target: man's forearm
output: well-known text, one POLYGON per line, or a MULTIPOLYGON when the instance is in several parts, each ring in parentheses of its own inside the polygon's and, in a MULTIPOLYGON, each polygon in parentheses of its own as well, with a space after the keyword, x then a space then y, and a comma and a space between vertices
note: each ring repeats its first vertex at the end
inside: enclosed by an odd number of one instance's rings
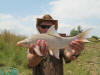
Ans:
POLYGON ((27 59, 28 57, 28 63, 30 67, 36 66, 41 62, 42 58, 42 57, 39 56, 34 54, 28 53, 27 59))

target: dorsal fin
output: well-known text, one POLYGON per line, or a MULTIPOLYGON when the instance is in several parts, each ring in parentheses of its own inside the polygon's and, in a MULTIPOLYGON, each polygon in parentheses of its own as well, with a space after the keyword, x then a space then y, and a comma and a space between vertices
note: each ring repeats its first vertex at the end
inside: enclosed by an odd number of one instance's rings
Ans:
POLYGON ((47 34, 50 35, 57 37, 61 37, 57 32, 55 29, 55 25, 53 25, 48 29, 47 34))

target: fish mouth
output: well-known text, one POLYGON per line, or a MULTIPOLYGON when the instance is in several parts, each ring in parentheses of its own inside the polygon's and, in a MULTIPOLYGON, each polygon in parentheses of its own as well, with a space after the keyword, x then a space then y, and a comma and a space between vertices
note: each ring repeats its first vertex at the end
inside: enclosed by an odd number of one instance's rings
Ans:
POLYGON ((24 45, 20 42, 17 42, 17 46, 22 47, 24 45))
POLYGON ((25 47, 25 48, 29 47, 30 44, 26 41, 24 40, 22 41, 17 42, 17 46, 21 47, 25 47))

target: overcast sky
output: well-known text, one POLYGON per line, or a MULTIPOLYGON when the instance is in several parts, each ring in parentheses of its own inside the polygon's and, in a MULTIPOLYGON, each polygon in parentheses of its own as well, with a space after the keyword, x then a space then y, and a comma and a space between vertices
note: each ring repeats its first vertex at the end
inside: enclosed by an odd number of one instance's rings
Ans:
POLYGON ((54 19, 58 19, 59 23, 59 25, 58 32, 63 33, 69 34, 70 30, 78 26, 79 25, 81 25, 84 30, 89 28, 93 28, 93 29, 90 34, 91 35, 96 35, 100 37, 100 0, 0 0, 0 31, 3 31, 5 29, 9 30, 9 31, 17 34, 26 35, 30 35, 36 33, 36 28, 35 26, 36 18, 39 17, 41 18, 44 14, 50 14, 54 19))

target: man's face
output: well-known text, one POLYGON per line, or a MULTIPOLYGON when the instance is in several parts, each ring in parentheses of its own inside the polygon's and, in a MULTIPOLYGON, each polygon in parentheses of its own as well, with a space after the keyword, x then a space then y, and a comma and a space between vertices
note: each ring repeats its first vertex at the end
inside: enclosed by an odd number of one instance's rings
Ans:
POLYGON ((40 23, 39 28, 40 33, 46 33, 48 30, 53 24, 51 21, 44 21, 40 23))

